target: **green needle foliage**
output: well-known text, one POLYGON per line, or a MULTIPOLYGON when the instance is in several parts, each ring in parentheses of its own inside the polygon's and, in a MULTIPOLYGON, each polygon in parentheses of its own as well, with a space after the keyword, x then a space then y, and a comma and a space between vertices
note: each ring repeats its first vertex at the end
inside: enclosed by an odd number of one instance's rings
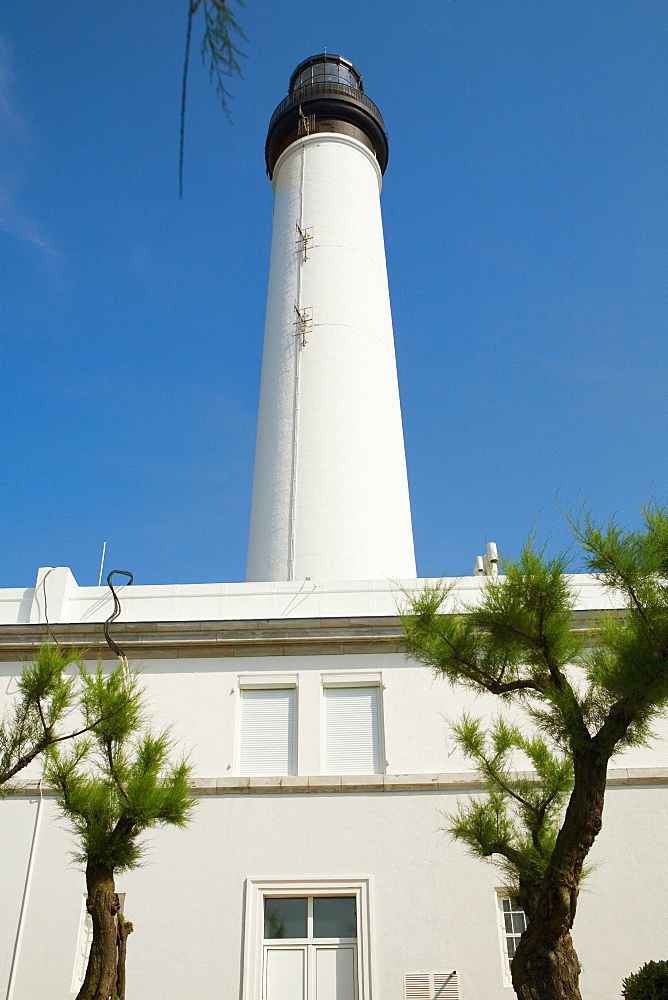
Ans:
POLYGON ((618 611, 602 616, 588 636, 573 626, 574 603, 564 558, 549 559, 529 541, 517 561, 504 563, 505 576, 487 581, 477 605, 455 607, 453 588, 443 583, 429 586, 409 601, 404 627, 407 652, 455 684, 494 695, 526 713, 530 733, 500 717, 489 726, 467 715, 455 726, 455 740, 486 780, 488 797, 459 806, 449 830, 476 856, 499 863, 529 922, 512 961, 513 986, 520 1000, 579 1000, 579 963, 570 937, 585 860, 601 826, 608 761, 623 748, 648 742, 653 722, 668 704, 668 512, 654 504, 643 511, 644 526, 638 531, 625 531, 612 522, 601 529, 588 513, 570 523, 588 568, 613 595, 618 611), (532 770, 528 775, 518 772, 518 760, 528 761, 532 770))
POLYGON ((555 846, 564 806, 573 784, 573 762, 567 755, 559 755, 539 734, 528 737, 501 717, 485 728, 481 720, 466 715, 452 727, 456 743, 475 764, 487 782, 488 796, 484 799, 470 801, 467 806, 460 805, 448 829, 452 836, 466 844, 471 854, 482 859, 494 858, 503 870, 513 895, 518 895, 520 882, 526 886, 539 886, 544 876, 555 846), (512 769, 519 752, 528 758, 534 772, 523 773, 512 769))
MULTIPOLYGON (((191 11, 193 16, 201 6, 203 10, 204 28, 200 49, 203 63, 208 66, 211 82, 215 81, 217 94, 226 117, 230 119, 229 99, 230 95, 226 85, 226 80, 233 76, 241 76, 241 67, 238 59, 244 55, 235 43, 235 36, 245 40, 246 36, 230 7, 228 0, 191 0, 191 11)), ((243 0, 236 0, 241 4, 243 0)))
POLYGON ((638 972, 624 979, 622 985, 622 997, 626 1000, 665 1000, 668 996, 668 961, 649 961, 638 972))
MULTIPOLYGON (((231 9, 230 0, 187 0, 188 10, 182 83, 180 118, 179 175, 179 197, 183 195, 183 175, 187 89, 193 20, 201 9, 205 25, 200 48, 203 63, 208 66, 210 81, 215 81, 217 95, 226 118, 231 121, 229 102, 231 96, 225 84, 230 77, 242 75, 239 60, 243 55, 236 43, 236 39, 246 39, 246 35, 231 9)), ((239 5, 243 5, 243 0, 235 0, 239 5)))
POLYGON ((189 789, 190 769, 185 759, 172 760, 172 743, 168 730, 154 735, 147 727, 143 694, 136 674, 121 667, 106 675, 100 665, 95 673, 83 674, 82 710, 91 727, 87 735, 70 743, 67 748, 51 747, 45 778, 56 787, 59 806, 73 828, 77 844, 75 859, 85 867, 88 897, 87 906, 92 917, 93 937, 87 972, 78 1000, 107 1000, 111 995, 123 999, 125 940, 133 925, 119 925, 115 875, 140 865, 143 853, 142 834, 162 825, 186 826, 194 805, 189 789))
POLYGON ((70 664, 81 665, 81 652, 53 645, 43 645, 37 652, 32 662, 25 665, 17 684, 17 691, 12 704, 0 723, 0 790, 49 747, 82 734, 87 727, 74 727, 63 730, 67 716, 76 704, 78 687, 76 677, 66 676, 65 671, 70 664))

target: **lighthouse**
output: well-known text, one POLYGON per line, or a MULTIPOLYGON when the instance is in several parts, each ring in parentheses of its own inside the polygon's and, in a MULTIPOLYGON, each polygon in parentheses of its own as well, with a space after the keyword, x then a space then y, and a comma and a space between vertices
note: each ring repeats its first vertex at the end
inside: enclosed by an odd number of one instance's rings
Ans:
POLYGON ((288 94, 271 116, 265 150, 267 170, 275 195, 247 571, 248 581, 351 580, 411 579, 416 576, 407 476, 380 203, 382 180, 388 158, 388 142, 381 113, 364 92, 362 77, 351 61, 328 53, 305 59, 292 74, 288 94))

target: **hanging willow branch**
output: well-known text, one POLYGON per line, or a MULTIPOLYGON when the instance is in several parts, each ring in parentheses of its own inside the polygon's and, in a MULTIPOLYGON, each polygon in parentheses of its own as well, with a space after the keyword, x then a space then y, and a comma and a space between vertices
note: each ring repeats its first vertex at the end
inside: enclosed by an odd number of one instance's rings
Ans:
MULTIPOLYGON (((183 173, 187 84, 193 20, 201 7, 204 18, 204 30, 200 50, 203 63, 208 66, 210 79, 216 83, 216 91, 226 117, 231 120, 229 101, 231 96, 225 84, 226 78, 242 75, 239 59, 244 54, 235 43, 235 36, 245 40, 246 36, 241 26, 230 9, 228 0, 188 0, 188 14, 182 83, 180 115, 179 178, 179 198, 183 193, 183 173)), ((238 4, 243 5, 243 0, 235 0, 238 4)))

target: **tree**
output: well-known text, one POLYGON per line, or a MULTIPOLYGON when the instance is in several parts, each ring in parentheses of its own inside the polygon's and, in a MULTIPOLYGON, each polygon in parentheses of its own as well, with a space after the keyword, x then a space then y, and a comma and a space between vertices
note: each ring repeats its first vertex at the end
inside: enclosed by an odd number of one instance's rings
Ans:
POLYGON ((132 925, 119 918, 119 904, 115 889, 115 874, 137 867, 142 859, 141 834, 160 825, 185 826, 193 807, 189 786, 190 770, 185 760, 170 761, 172 746, 168 731, 153 735, 146 727, 143 693, 138 684, 137 675, 122 667, 105 676, 100 665, 95 673, 83 674, 82 711, 91 731, 66 747, 50 747, 46 779, 56 787, 59 806, 75 832, 78 848, 74 858, 85 868, 88 910, 92 919, 93 936, 86 974, 77 1000, 125 1000, 125 947, 132 925))
POLYGON ((54 645, 42 645, 31 663, 26 664, 17 683, 17 694, 9 713, 5 713, 0 726, 0 787, 9 782, 49 747, 82 735, 87 731, 87 726, 76 728, 65 733, 60 732, 63 722, 76 703, 77 695, 77 678, 65 676, 65 669, 72 664, 82 667, 81 652, 54 645))
MULTIPOLYGON (((244 31, 232 12, 228 0, 187 0, 188 9, 181 97, 180 123, 179 170, 179 197, 183 195, 183 173, 187 85, 193 21, 199 10, 203 10, 204 30, 201 43, 201 56, 204 63, 208 65, 210 79, 216 81, 216 91, 226 117, 230 120, 229 97, 225 79, 242 74, 239 59, 242 54, 235 42, 235 36, 245 40, 244 31)), ((237 0, 238 4, 243 4, 243 0, 237 0)))
POLYGON ((668 995, 668 961, 649 961, 638 972, 624 979, 622 985, 622 997, 626 1000, 661 1000, 668 995))
POLYGON ((466 715, 455 727, 456 739, 487 779, 487 798, 462 805, 451 821, 450 832, 476 856, 500 864, 528 920, 511 965, 513 986, 520 1000, 579 1000, 579 962, 570 935, 586 858, 601 828, 607 769, 611 757, 626 747, 645 743, 651 735, 651 725, 668 701, 668 512, 655 505, 643 510, 644 526, 638 531, 622 530, 613 521, 601 529, 587 513, 571 525, 589 571, 598 575, 603 586, 614 591, 619 611, 602 617, 592 632, 593 648, 587 646, 583 633, 573 628, 574 597, 566 574, 566 558, 548 559, 529 542, 516 562, 504 564, 505 577, 487 580, 478 605, 445 608, 452 589, 443 583, 431 586, 410 600, 404 623, 407 651, 454 684, 461 684, 478 693, 487 692, 522 710, 531 724, 530 733, 499 717, 486 731, 480 721, 466 715), (532 763, 533 774, 516 773, 518 751, 532 763))

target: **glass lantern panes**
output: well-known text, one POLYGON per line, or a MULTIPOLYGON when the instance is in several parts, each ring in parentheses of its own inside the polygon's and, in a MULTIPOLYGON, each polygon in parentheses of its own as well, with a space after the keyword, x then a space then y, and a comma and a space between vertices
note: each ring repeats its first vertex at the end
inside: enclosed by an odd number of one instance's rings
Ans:
POLYGON ((344 66, 339 66, 339 82, 355 88, 359 88, 359 85, 358 81, 352 72, 344 66))
POLYGON ((360 83, 356 76, 348 67, 333 61, 319 62, 304 69, 294 81, 291 89, 294 91, 304 86, 316 83, 337 83, 352 87, 360 90, 360 83))

